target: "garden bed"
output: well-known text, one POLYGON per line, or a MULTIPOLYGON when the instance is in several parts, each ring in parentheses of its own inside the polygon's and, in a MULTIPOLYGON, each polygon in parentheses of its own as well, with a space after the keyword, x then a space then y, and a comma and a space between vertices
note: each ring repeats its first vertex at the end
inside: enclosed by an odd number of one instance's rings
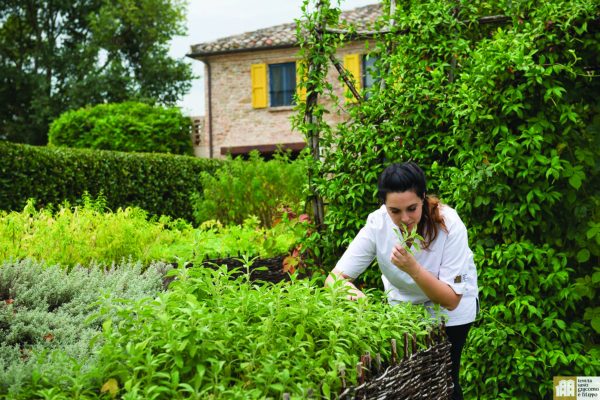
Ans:
MULTIPOLYGON (((205 267, 216 269, 222 265, 227 265, 228 271, 233 272, 232 276, 235 277, 249 273, 249 279, 253 281, 261 281, 274 283, 290 280, 290 274, 286 268, 286 260, 287 256, 277 256, 269 258, 258 258, 251 260, 247 267, 245 260, 241 258, 230 257, 226 258, 220 258, 203 261, 201 265, 205 267)), ((309 276, 304 270, 298 270, 298 278, 305 278, 309 276)), ((186 267, 193 267, 193 264, 187 264, 186 267)))

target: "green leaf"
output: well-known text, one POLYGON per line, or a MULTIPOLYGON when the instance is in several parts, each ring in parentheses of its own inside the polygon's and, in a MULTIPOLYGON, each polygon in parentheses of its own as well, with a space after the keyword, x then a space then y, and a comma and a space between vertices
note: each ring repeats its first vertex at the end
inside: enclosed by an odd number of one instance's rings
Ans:
POLYGON ((324 396, 328 399, 331 398, 331 392, 330 387, 328 383, 324 382, 322 385, 322 392, 324 396))
POLYGON ((573 174, 568 180, 570 185, 576 189, 578 189, 581 187, 582 181, 582 177, 578 174, 573 174))
POLYGON ((279 392, 283 392, 285 388, 283 385, 278 383, 274 383, 269 385, 270 388, 275 390, 279 392))
POLYGON ((591 324, 591 325, 596 332, 596 333, 600 334, 600 317, 596 317, 592 319, 591 324))
POLYGON ((581 249, 577 254, 576 258, 578 262, 582 263, 588 261, 590 257, 590 251, 587 249, 581 249))

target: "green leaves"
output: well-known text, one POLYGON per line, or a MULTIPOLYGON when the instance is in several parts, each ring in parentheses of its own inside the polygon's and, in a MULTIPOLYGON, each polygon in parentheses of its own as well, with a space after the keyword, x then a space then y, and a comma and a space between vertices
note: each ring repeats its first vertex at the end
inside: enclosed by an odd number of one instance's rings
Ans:
POLYGON ((133 259, 146 265, 158 260, 166 262, 194 262, 200 264, 205 258, 218 258, 241 254, 252 256, 272 257, 286 254, 305 236, 306 224, 295 221, 285 220, 272 229, 261 228, 256 218, 245 220, 243 224, 224 227, 216 221, 208 222, 196 229, 184 221, 172 219, 168 217, 152 218, 142 209, 134 207, 120 208, 112 212, 106 208, 106 200, 102 196, 95 200, 85 195, 80 206, 71 206, 65 202, 53 212, 52 208, 36 210, 33 201, 29 202, 22 212, 0 213, 0 260, 31 258, 53 264, 57 263, 68 269, 77 265, 90 265, 96 263, 107 265, 126 259, 133 259))
POLYGON ((357 382, 354 367, 363 351, 382 352, 384 359, 389 357, 389 339, 402 337, 405 331, 422 338, 435 322, 429 318, 424 308, 411 305, 390 306, 371 296, 356 302, 346 301, 346 288, 340 284, 327 288, 315 287, 314 283, 304 280, 274 285, 257 286, 240 277, 233 281, 224 268, 213 270, 197 268, 181 272, 168 291, 152 301, 129 302, 117 307, 117 316, 137 315, 122 321, 115 332, 105 332, 105 342, 98 365, 111 366, 107 371, 121 382, 129 380, 132 384, 123 387, 125 394, 133 392, 137 385, 139 396, 148 397, 152 388, 160 388, 159 398, 181 398, 176 386, 163 379, 162 372, 169 371, 171 379, 177 371, 179 386, 194 387, 197 394, 209 393, 218 398, 256 398, 279 397, 284 391, 305 398, 309 389, 331 397, 341 389, 338 371, 341 365, 346 365, 348 382, 357 382), (142 348, 133 343, 145 343, 142 348))
POLYGON ((197 223, 202 223, 209 220, 218 220, 224 224, 240 224, 252 216, 259 218, 261 225, 268 228, 280 221, 283 215, 287 216, 301 213, 304 203, 304 191, 307 185, 307 172, 308 168, 306 154, 293 161, 284 153, 278 154, 274 159, 265 161, 258 152, 254 151, 250 155, 249 159, 245 160, 240 157, 228 161, 215 173, 209 172, 200 174, 199 179, 203 188, 203 195, 193 198, 194 215, 197 223))
POLYGON ((191 121, 189 117, 183 115, 177 107, 168 108, 133 102, 120 103, 105 104, 68 111, 60 116, 52 122, 48 135, 48 145, 133 152, 151 152, 193 155, 192 143, 190 139, 191 121))
MULTIPOLYGON (((471 337, 472 347, 465 352, 468 375, 466 390, 471 397, 508 398, 535 398, 549 395, 551 376, 598 371, 593 297, 597 289, 591 274, 600 258, 600 103, 595 93, 600 91, 600 82, 589 66, 596 65, 600 47, 596 32, 589 32, 600 11, 598 2, 587 0, 543 2, 470 2, 450 11, 448 3, 436 1, 414 2, 398 5, 396 16, 384 15, 378 25, 387 29, 391 17, 403 33, 377 35, 368 48, 378 50, 381 65, 386 65, 385 86, 362 104, 349 107, 350 120, 327 133, 322 157, 315 166, 314 185, 327 202, 326 228, 314 242, 332 265, 375 207, 379 206, 376 198, 377 176, 388 163, 413 160, 425 168, 430 191, 458 210, 470 232, 471 244, 480 275, 481 301, 485 311, 471 337), (492 15, 505 15, 511 18, 506 24, 482 24, 477 19, 492 15), (510 357, 516 361, 509 366, 496 361, 510 357), (501 382, 512 382, 509 388, 501 382)), ((379 273, 367 272, 367 282, 378 285, 379 273)))
POLYGON ((408 252, 414 256, 414 254, 420 251, 420 247, 419 243, 423 241, 423 237, 417 233, 417 226, 416 224, 410 232, 406 225, 402 224, 402 227, 398 229, 394 228, 394 231, 399 241, 406 250, 408 252), (410 248, 413 246, 415 247, 415 252, 410 248))
POLYGON ((89 375, 89 367, 95 363, 97 350, 102 346, 102 339, 98 336, 102 328, 109 336, 117 329, 120 321, 115 312, 106 309, 100 317, 100 310, 117 302, 114 298, 135 299, 155 296, 163 287, 162 277, 166 265, 155 263, 144 271, 141 263, 124 263, 116 265, 111 269, 75 267, 69 272, 59 266, 27 260, 5 262, 0 263, 0 369, 0 398, 27 399, 38 397, 40 392, 53 393, 56 398, 97 397, 103 388, 112 395, 119 386, 110 373, 101 377, 89 375), (58 381, 72 388, 71 393, 58 397, 58 381), (9 302, 4 300, 7 293, 11 297, 9 302))
POLYGON ((154 216, 167 215, 176 218, 183 218, 189 221, 193 220, 193 208, 189 198, 195 193, 202 193, 202 186, 198 178, 201 172, 213 172, 223 165, 223 161, 165 154, 142 154, 95 150, 45 147, 20 145, 0 141, 0 208, 7 210, 21 210, 30 198, 36 199, 38 207, 61 204, 65 200, 73 203, 77 202, 86 191, 93 196, 104 195, 107 201, 107 207, 115 210, 121 207, 138 206, 154 216))
POLYGON ((0 82, 0 92, 4 106, 0 111, 0 138, 25 143, 41 145, 46 143, 49 123, 64 112, 93 104, 131 100, 173 105, 190 88, 192 75, 190 65, 184 61, 169 57, 168 50, 170 39, 185 32, 185 2, 180 0, 130 0, 75 2, 62 0, 56 1, 39 1, 28 0, 20 2, 5 2, 0 12, 0 51, 6 61, 1 67, 1 75, 9 78, 0 82))

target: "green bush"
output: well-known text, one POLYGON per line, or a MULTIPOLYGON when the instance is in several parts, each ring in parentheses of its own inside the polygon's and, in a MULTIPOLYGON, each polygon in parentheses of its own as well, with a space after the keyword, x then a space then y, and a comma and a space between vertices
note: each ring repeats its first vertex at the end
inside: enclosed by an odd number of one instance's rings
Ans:
POLYGON ((115 313, 100 315, 100 309, 109 305, 117 298, 133 300, 156 295, 162 288, 162 278, 167 270, 166 265, 154 264, 141 273, 141 264, 127 263, 123 265, 113 265, 110 269, 92 268, 75 268, 68 273, 58 266, 52 266, 30 260, 0 263, 0 398, 39 398, 28 391, 34 381, 42 378, 53 381, 71 373, 74 364, 80 365, 83 370, 89 369, 94 362, 101 341, 92 341, 100 333, 103 320, 118 317, 115 313))
POLYGON ((85 195, 79 207, 63 204, 56 209, 35 209, 33 202, 29 202, 22 212, 0 212, 0 261, 14 259, 29 258, 53 264, 58 263, 68 268, 78 265, 89 265, 95 262, 105 265, 127 259, 133 259, 147 265, 156 260, 167 262, 189 261, 198 263, 207 258, 218 258, 239 255, 269 257, 287 254, 306 233, 305 225, 296 221, 286 220, 270 229, 261 228, 256 217, 245 220, 243 225, 224 226, 214 221, 207 221, 197 230, 183 220, 174 220, 168 217, 150 218, 144 210, 134 207, 111 211, 106 208, 105 198, 100 197, 96 201, 85 195))
POLYGON ((135 206, 142 208, 152 215, 168 215, 172 217, 193 220, 193 209, 189 199, 193 193, 202 193, 203 189, 198 178, 201 172, 213 173, 222 165, 220 161, 164 154, 145 154, 79 149, 39 147, 0 142, 0 209, 9 210, 22 210, 29 198, 36 199, 36 205, 41 207, 51 204, 57 205, 66 200, 74 204, 86 191, 95 197, 102 193, 106 198, 108 208, 115 209, 120 207, 135 206))
POLYGON ((307 181, 306 157, 291 162, 284 154, 277 154, 273 160, 264 161, 258 152, 252 152, 248 160, 244 160, 240 157, 228 162, 214 174, 206 172, 201 174, 201 180, 204 191, 202 196, 194 197, 194 215, 197 223, 215 219, 225 224, 240 224, 251 215, 259 218, 263 226, 268 227, 287 210, 299 213, 304 207, 303 194, 307 181))
POLYGON ((65 112, 52 122, 48 133, 49 145, 108 150, 131 152, 153 152, 193 155, 191 136, 191 119, 183 115, 178 107, 167 108, 135 102, 124 103, 103 104, 65 112))
MULTIPOLYGON (((153 299, 115 303, 111 312, 116 312, 117 318, 104 324, 104 344, 88 377, 74 371, 71 379, 91 392, 98 393, 102 385, 110 382, 120 398, 184 399, 253 399, 280 398, 286 391, 295 399, 306 399, 310 388, 320 397, 332 398, 341 388, 339 369, 345 366, 347 383, 356 384, 356 365, 364 352, 381 353, 384 360, 390 359, 390 338, 401 340, 404 333, 415 334, 421 348, 428 332, 436 323, 420 305, 391 306, 370 294, 369 298, 356 302, 346 300, 346 290, 342 285, 332 288, 314 287, 308 280, 299 280, 289 283, 254 285, 243 276, 233 281, 224 268, 217 270, 195 268, 180 271, 168 291, 153 299)), ((36 389, 44 387, 65 398, 72 397, 78 386, 74 384, 63 385, 48 381, 40 383, 36 389)))
MULTIPOLYGON (((350 109, 352 123, 329 128, 319 116, 326 114, 321 101, 308 125, 299 113, 297 124, 307 135, 315 125, 322 134, 322 161, 313 172, 318 193, 328 202, 324 231, 313 237, 312 246, 332 265, 360 228, 371 210, 377 207, 377 177, 388 163, 412 159, 422 166, 429 178, 429 190, 458 211, 467 225, 479 272, 482 314, 470 337, 462 371, 466 396, 483 399, 515 399, 550 398, 553 375, 598 375, 600 370, 598 333, 600 326, 597 303, 598 261, 600 254, 600 99, 598 24, 600 3, 593 0, 497 2, 479 1, 453 3, 433 0, 404 2, 395 9, 395 32, 379 34, 374 41, 384 85, 376 85, 368 100, 350 109), (494 23, 479 23, 479 17, 506 15, 494 23)), ((317 50, 311 43, 304 49, 308 65, 328 59, 327 52, 333 53, 339 38, 331 33, 320 38, 317 50)), ((315 17, 306 21, 303 32, 313 32, 315 17)), ((336 11, 321 16, 331 24, 337 17, 336 11)), ((389 18, 384 18, 379 26, 389 27, 389 18)), ((327 85, 323 82, 314 91, 323 91, 327 85)), ((318 81, 319 76, 309 76, 308 82, 318 81)), ((369 276, 373 281, 379 274, 375 271, 369 276)))
POLYGON ((257 217, 249 217, 242 224, 223 226, 219 221, 207 221, 194 231, 194 237, 188 252, 182 254, 193 254, 191 260, 196 264, 208 258, 233 257, 243 256, 268 258, 287 254, 297 246, 306 234, 308 227, 306 223, 301 222, 296 219, 290 220, 284 217, 282 221, 270 228, 262 227, 257 217))

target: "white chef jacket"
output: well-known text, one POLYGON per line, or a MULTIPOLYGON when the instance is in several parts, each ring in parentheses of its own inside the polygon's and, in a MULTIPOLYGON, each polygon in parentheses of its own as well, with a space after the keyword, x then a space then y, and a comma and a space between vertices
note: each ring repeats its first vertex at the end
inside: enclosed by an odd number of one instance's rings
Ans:
MULTIPOLYGON (((444 220, 447 232, 440 227, 437 236, 428 249, 415 252, 414 245, 412 248, 417 262, 441 281, 446 283, 458 294, 463 294, 457 307, 451 311, 444 309, 440 310, 447 316, 446 326, 463 325, 474 321, 477 313, 478 299, 477 273, 473 259, 473 254, 469 247, 466 227, 454 209, 446 205, 440 204, 440 213, 444 220)), ((398 229, 390 217, 384 204, 383 206, 369 215, 366 224, 357 235, 336 265, 336 269, 351 278, 355 278, 365 271, 376 257, 382 276, 384 288, 388 295, 388 301, 392 304, 407 302, 432 306, 432 302, 408 274, 391 263, 391 251, 399 239, 393 229, 398 229)))

